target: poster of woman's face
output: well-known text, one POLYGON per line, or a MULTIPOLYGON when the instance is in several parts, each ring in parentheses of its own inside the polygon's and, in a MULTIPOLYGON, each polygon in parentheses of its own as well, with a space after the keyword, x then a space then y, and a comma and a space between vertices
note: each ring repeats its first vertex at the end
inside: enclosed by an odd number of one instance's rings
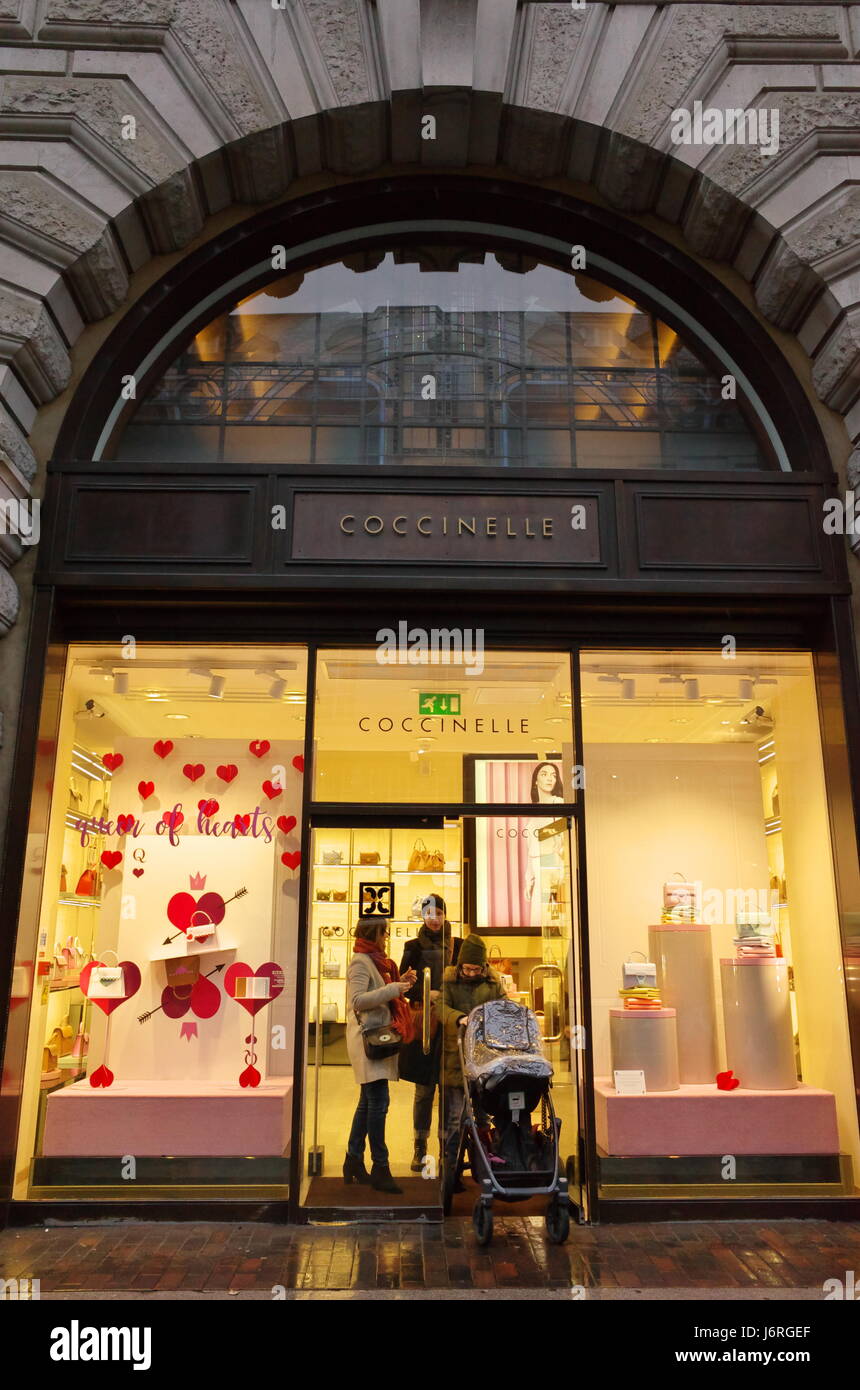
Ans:
MULTIPOLYGON (((541 893, 542 871, 557 865, 559 874, 563 869, 564 860, 558 836, 540 836, 553 818, 552 811, 531 817, 495 816, 476 822, 476 929, 479 933, 505 929, 529 931, 540 927, 543 908, 541 893)), ((493 803, 525 803, 548 807, 564 800, 560 761, 503 760, 481 759, 476 767, 476 801, 493 803)))

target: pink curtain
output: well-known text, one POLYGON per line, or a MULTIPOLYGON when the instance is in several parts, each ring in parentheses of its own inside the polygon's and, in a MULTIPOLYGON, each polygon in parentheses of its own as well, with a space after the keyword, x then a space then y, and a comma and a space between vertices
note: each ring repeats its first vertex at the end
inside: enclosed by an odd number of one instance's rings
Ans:
MULTIPOLYGON (((528 843, 529 821, 516 817, 491 817, 485 822, 488 893, 488 912, 487 929, 527 926, 531 920, 531 906, 525 896, 528 861, 528 843)), ((531 793, 531 781, 535 765, 533 761, 516 760, 508 762, 499 761, 487 763, 487 802, 529 802, 531 793)))

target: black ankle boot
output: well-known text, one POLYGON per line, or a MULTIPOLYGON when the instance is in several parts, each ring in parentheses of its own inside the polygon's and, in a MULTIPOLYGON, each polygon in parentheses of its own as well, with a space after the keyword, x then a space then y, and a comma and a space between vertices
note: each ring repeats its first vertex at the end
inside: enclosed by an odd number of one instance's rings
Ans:
POLYGON ((367 1185, 371 1183, 371 1176, 366 1169, 363 1158, 358 1159, 347 1153, 343 1165, 343 1178, 346 1185, 355 1184, 367 1185))
POLYGON ((373 1163, 371 1171, 371 1186, 376 1190, 396 1194, 400 1194, 403 1190, 394 1180, 388 1163, 373 1163))
POLYGON ((413 1159, 411 1165, 411 1171, 417 1173, 423 1172, 424 1164, 424 1160, 427 1150, 427 1140, 425 1135, 416 1135, 414 1149, 413 1159))

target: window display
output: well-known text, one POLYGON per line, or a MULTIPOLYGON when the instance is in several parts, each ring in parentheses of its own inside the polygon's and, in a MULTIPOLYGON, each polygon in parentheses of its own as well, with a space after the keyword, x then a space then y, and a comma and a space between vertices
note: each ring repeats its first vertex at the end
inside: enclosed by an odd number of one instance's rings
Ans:
POLYGON ((828 820, 810 659, 803 654, 745 653, 730 662, 701 653, 584 653, 582 659, 597 1137, 602 1196, 625 1195, 659 1181, 663 1195, 773 1195, 802 1189, 798 1173, 817 1191, 850 1192, 860 1154, 828 820), (609 672, 622 678, 628 693, 608 698, 599 684, 609 672), (624 958, 621 1009, 613 999, 612 959, 624 958), (614 1073, 644 1072, 644 1090, 631 1095, 614 1073))
POLYGON ((287 1182, 295 999, 292 973, 284 968, 296 955, 306 671, 304 649, 193 649, 137 644, 131 658, 123 648, 74 646, 69 649, 56 748, 54 790, 45 853, 44 886, 37 924, 21 916, 19 957, 35 931, 28 1076, 20 1137, 18 1195, 83 1184, 140 1194, 166 1181, 287 1182), (120 1170, 123 1159, 133 1160, 134 1180, 120 1170), (266 1008, 266 1029, 255 1019, 266 1008))

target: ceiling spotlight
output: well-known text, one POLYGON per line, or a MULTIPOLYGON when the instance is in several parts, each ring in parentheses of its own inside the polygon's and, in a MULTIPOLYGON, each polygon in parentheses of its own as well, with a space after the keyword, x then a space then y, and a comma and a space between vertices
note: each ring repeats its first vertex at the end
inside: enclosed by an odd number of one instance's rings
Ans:
POLYGON ((282 699, 286 690, 287 681, 282 678, 278 677, 273 680, 269 690, 269 696, 273 699, 278 700, 282 699))
POLYGON ((76 712, 76 717, 102 718, 105 717, 105 711, 99 706, 95 700, 90 699, 86 701, 83 709, 76 712))
POLYGON ((209 696, 214 699, 222 699, 225 687, 225 677, 217 675, 212 675, 209 688, 209 696))
POLYGON ((118 695, 127 695, 129 687, 129 676, 127 672, 114 672, 113 679, 113 694, 118 695))
POLYGON ((752 700, 754 692, 754 683, 752 679, 748 677, 743 677, 739 679, 739 698, 744 701, 752 700))
POLYGON ((699 682, 697 678, 688 678, 685 682, 685 697, 689 700, 698 700, 700 695, 699 682))
POLYGON ((621 680, 621 694, 623 699, 628 700, 632 700, 635 698, 636 688, 635 680, 632 678, 625 678, 621 680))

